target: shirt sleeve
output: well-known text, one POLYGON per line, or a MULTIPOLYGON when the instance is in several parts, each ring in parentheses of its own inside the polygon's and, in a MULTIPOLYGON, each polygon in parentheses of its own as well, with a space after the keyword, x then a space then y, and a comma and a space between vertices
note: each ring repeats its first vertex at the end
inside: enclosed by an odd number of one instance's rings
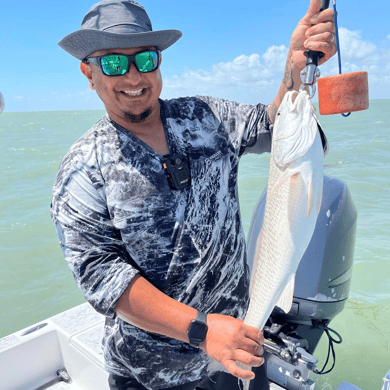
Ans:
POLYGON ((271 152, 273 125, 270 120, 268 111, 269 105, 257 104, 251 108, 247 123, 243 137, 240 153, 240 155, 250 153, 261 154, 267 152, 271 152))
POLYGON ((112 225, 105 199, 104 182, 99 169, 84 162, 85 156, 79 151, 73 149, 64 158, 59 169, 56 180, 53 186, 53 195, 50 210, 52 219, 56 227, 62 251, 78 286, 85 298, 96 311, 111 318, 115 318, 115 306, 132 279, 139 271, 136 264, 127 251, 119 231, 112 225))
POLYGON ((260 154, 271 151, 273 125, 270 120, 268 111, 269 105, 259 104, 255 105, 238 103, 209 96, 196 96, 207 104, 211 109, 216 117, 222 122, 232 141, 236 145, 239 156, 249 153, 253 153, 260 154))

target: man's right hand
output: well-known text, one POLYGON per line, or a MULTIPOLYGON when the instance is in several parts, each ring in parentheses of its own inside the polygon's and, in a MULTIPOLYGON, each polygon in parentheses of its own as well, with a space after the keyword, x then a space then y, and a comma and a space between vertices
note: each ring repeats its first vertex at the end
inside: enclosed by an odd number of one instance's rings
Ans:
MULTIPOLYGON (((135 275, 116 305, 115 312, 119 318, 142 329, 176 339, 188 343, 188 332, 191 322, 196 318, 197 310, 173 299, 160 291, 140 275, 135 275)), ((263 353, 264 337, 258 329, 244 324, 244 321, 229 316, 217 314, 207 314, 208 331, 205 340, 200 344, 200 348, 210 357, 225 367, 229 373, 241 379, 251 379, 254 374, 250 371, 238 367, 235 361, 254 367, 260 366, 264 360, 260 357, 263 353)))
POLYGON ((228 370, 231 375, 241 379, 254 379, 253 371, 243 370, 236 365, 235 361, 241 362, 252 367, 259 367, 264 363, 264 359, 260 357, 263 353, 264 338, 262 332, 256 328, 245 324, 243 320, 238 319, 229 316, 217 314, 207 314, 207 320, 208 330, 204 342, 200 344, 200 347, 207 355, 221 364, 228 370))

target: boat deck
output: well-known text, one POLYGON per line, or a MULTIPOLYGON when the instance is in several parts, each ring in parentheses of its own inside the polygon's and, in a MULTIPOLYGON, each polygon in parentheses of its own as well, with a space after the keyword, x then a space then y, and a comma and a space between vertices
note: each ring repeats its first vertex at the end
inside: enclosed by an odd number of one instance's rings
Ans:
POLYGON ((96 312, 88 303, 84 303, 32 326, 12 334, 0 340, 0 377, 2 390, 42 390, 47 389, 54 390, 94 390, 98 389, 109 390, 107 373, 104 369, 103 353, 101 347, 101 343, 104 327, 104 317, 96 312), (68 384, 63 381, 59 382, 57 371, 65 369, 71 380, 68 384))
MULTIPOLYGON (((94 310, 87 302, 27 328, 0 339, 0 376, 1 390, 109 390, 108 381, 108 374, 104 369, 104 361, 101 346, 105 318, 94 310), (64 377, 68 374, 71 380, 67 383, 61 379, 58 374, 62 369, 64 377)), ((271 384, 271 390, 284 389, 275 384, 271 384)))

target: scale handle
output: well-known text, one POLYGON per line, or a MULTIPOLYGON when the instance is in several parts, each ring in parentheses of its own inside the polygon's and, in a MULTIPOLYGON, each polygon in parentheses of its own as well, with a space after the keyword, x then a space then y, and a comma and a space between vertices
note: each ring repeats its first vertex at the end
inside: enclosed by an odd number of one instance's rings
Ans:
MULTIPOLYGON (((306 66, 310 64, 314 64, 317 68, 319 59, 323 57, 325 53, 318 51, 305 50, 304 54, 307 58, 306 62, 306 66)), ((320 12, 321 12, 329 7, 330 0, 321 0, 321 7, 320 12)))
POLYGON ((326 9, 330 7, 329 6, 330 0, 321 0, 321 7, 320 12, 321 12, 326 9))

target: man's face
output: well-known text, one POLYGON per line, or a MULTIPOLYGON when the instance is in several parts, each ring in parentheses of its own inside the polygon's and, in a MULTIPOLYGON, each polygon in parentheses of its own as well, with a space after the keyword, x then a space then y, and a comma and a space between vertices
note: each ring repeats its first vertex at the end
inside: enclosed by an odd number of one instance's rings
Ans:
MULTIPOLYGON (((129 116, 138 116, 149 110, 154 111, 158 106, 158 101, 162 88, 162 79, 160 69, 147 73, 142 73, 138 71, 133 63, 130 64, 129 72, 122 76, 109 77, 103 74, 98 66, 81 63, 81 69, 84 74, 90 81, 90 88, 95 90, 105 105, 107 112, 114 121, 120 119, 130 122, 129 116), (137 91, 143 91, 138 95, 133 95, 137 91), (125 92, 133 93, 131 95, 125 92)), ((156 48, 151 45, 146 47, 141 47, 122 49, 113 49, 97 51, 89 56, 99 56, 110 53, 124 54, 131 55, 144 50, 155 50, 156 48)))

